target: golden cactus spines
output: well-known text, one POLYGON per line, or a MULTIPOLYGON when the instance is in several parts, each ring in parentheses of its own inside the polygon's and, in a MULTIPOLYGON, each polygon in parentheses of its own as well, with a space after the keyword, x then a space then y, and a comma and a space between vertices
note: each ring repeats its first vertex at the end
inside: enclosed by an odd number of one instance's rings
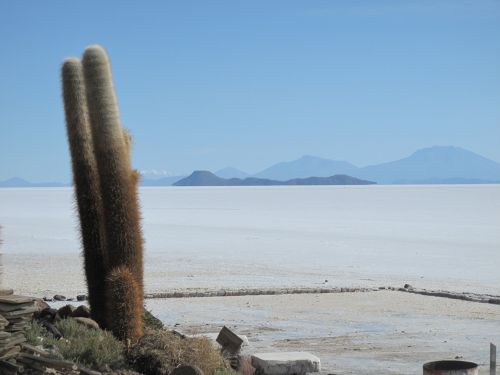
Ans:
MULTIPOLYGON (((107 259, 107 267, 108 273, 117 268, 125 267, 134 277, 134 281, 137 286, 137 298, 132 299, 129 303, 137 303, 142 310, 143 290, 143 241, 140 223, 139 201, 137 195, 137 177, 131 166, 130 156, 131 146, 131 141, 124 131, 120 123, 118 106, 113 85, 110 63, 105 50, 99 46, 91 46, 84 51, 83 64, 87 101, 95 152, 101 184, 101 191, 106 231, 107 259)), ((131 312, 135 308, 130 307, 131 312)), ((142 318, 141 314, 138 319, 142 318)))
POLYGON ((142 317, 143 313, 142 300, 142 294, 133 274, 127 267, 123 266, 111 270, 107 278, 108 308, 108 320, 110 323, 110 329, 116 337, 122 340, 129 340, 134 341, 143 335, 143 324, 142 317))
POLYGON ((82 64, 78 58, 69 58, 62 65, 62 78, 63 94, 67 133, 70 149, 75 190, 75 194, 80 221, 80 232, 83 245, 84 265, 88 289, 89 302, 93 319, 102 327, 106 327, 105 314, 105 240, 103 211, 98 170, 94 152, 93 142, 88 114, 82 64))
POLYGON ((99 170, 108 238, 107 242, 109 258, 109 269, 126 264, 136 277, 138 283, 142 286, 143 261, 142 256, 142 236, 139 219, 139 209, 131 182, 132 169, 130 163, 128 148, 120 122, 117 102, 112 82, 111 69, 107 55, 103 48, 99 46, 91 46, 84 51, 83 63, 88 105, 96 157, 99 166, 99 170))

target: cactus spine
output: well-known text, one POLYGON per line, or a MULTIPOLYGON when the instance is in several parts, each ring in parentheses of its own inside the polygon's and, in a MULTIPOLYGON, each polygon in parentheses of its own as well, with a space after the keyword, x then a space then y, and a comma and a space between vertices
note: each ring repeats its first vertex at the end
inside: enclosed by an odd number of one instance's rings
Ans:
POLYGON ((141 299, 142 295, 140 288, 136 282, 135 277, 127 267, 120 266, 112 270, 108 276, 107 281, 107 288, 109 306, 108 313, 108 320, 114 335, 120 339, 125 340, 142 336, 143 330, 143 326, 133 317, 142 316, 143 310, 141 299))
POLYGON ((62 69, 63 93, 65 108, 67 136, 69 141, 77 205, 80 218, 80 229, 84 254, 84 265, 88 289, 89 302, 93 319, 102 327, 106 327, 105 314, 105 266, 104 251, 105 245, 102 204, 97 166, 94 154, 92 136, 88 117, 84 82, 82 65, 79 59, 73 58, 65 60, 62 69))
POLYGON ((124 131, 120 123, 118 106, 113 87, 110 64, 106 53, 101 46, 91 46, 86 49, 83 58, 83 63, 88 106, 94 143, 95 153, 99 168, 105 220, 109 269, 124 265, 130 269, 141 289, 143 285, 143 268, 142 235, 139 223, 140 217, 137 199, 132 181, 133 171, 130 165, 129 147, 124 136, 124 131))
POLYGON ((117 102, 113 86, 110 66, 106 51, 101 46, 91 46, 86 49, 81 63, 76 59, 67 60, 63 66, 63 88, 67 125, 82 232, 89 297, 92 290, 99 290, 96 306, 91 306, 103 327, 109 327, 118 338, 134 340, 142 334, 143 287, 143 244, 137 190, 139 175, 131 166, 131 136, 121 127, 117 102), (86 233, 93 234, 99 233, 99 242, 96 236, 86 241, 86 233))

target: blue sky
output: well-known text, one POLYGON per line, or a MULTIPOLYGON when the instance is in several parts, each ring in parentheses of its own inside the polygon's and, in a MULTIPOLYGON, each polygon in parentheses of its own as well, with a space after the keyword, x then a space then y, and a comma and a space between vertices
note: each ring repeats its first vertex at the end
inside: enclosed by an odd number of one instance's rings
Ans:
POLYGON ((230 164, 252 173, 279 161, 289 160, 308 154, 352 162, 361 166, 401 158, 420 148, 433 145, 452 145, 464 147, 500 162, 500 0, 392 0, 357 0, 149 1, 0 1, 0 39, 2 47, 0 62, 0 179, 18 176, 35 181, 70 181, 70 166, 60 91, 59 69, 64 57, 81 54, 86 45, 101 43, 110 53, 123 124, 131 130, 135 141, 134 166, 141 170, 158 169, 181 175, 196 169, 217 170, 230 164))

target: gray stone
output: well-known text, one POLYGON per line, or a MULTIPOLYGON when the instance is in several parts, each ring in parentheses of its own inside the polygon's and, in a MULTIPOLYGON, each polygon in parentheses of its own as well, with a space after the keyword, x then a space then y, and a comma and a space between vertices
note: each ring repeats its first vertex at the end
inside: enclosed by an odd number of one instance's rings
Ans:
POLYGON ((79 317, 73 318, 75 321, 84 326, 90 329, 100 329, 98 323, 93 320, 89 318, 79 317))
POLYGON ((91 318, 91 315, 89 307, 82 305, 72 312, 71 316, 75 318, 77 317, 90 318, 91 318))
POLYGON ((171 373, 171 375, 204 375, 203 371, 199 368, 197 366, 191 365, 180 365, 174 369, 171 373))
POLYGON ((60 308, 57 312, 60 317, 60 318, 65 319, 70 316, 72 316, 72 315, 76 308, 75 307, 75 306, 69 304, 60 308))
POLYGON ((260 373, 267 375, 304 375, 310 372, 318 372, 321 370, 320 359, 308 352, 274 352, 270 353, 257 353, 252 356, 252 366, 260 373))
POLYGON ((85 295, 78 295, 76 297, 78 302, 79 301, 83 301, 87 300, 87 296, 85 295))
POLYGON ((66 299, 66 297, 62 295, 54 295, 53 299, 56 301, 65 301, 66 299))

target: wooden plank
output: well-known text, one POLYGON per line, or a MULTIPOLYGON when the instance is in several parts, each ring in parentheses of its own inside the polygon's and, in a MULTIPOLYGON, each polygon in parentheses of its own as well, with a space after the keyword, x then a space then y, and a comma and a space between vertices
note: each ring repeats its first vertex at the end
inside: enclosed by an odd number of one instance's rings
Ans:
POLYGON ((25 369, 21 366, 4 360, 0 360, 0 369, 2 369, 2 375, 5 374, 13 374, 15 375, 19 373, 23 373, 25 369))
POLYGON ((19 337, 15 337, 5 341, 1 342, 0 347, 0 353, 5 349, 22 343, 26 341, 26 338, 23 336, 19 337))
POLYGON ((0 303, 0 312, 7 312, 11 311, 20 310, 34 306, 34 302, 30 301, 31 302, 20 304, 14 304, 0 303))
POLYGON ((8 318, 17 318, 28 317, 32 315, 33 313, 37 311, 37 309, 33 304, 32 306, 24 308, 20 310, 16 310, 7 312, 2 312, 3 317, 7 319, 7 320, 11 320, 8 318))
POLYGON ((29 360, 39 363, 46 367, 53 368, 58 370, 62 369, 69 370, 76 370, 77 366, 73 362, 45 357, 38 356, 32 355, 25 353, 20 353, 19 357, 20 359, 29 360))
POLYGON ((492 343, 490 343, 490 375, 496 375, 496 345, 495 345, 492 343))
POLYGON ((17 305, 20 304, 32 302, 35 300, 33 297, 22 296, 18 295, 8 295, 6 296, 0 296, 0 303, 13 304, 17 305))
POLYGON ((49 355, 51 354, 44 350, 33 346, 26 343, 22 343, 21 346, 24 351, 26 351, 43 356, 51 356, 49 355))
POLYGON ((92 370, 82 367, 78 367, 78 371, 80 372, 80 375, 102 375, 102 373, 97 371, 92 370))
POLYGON ((16 355, 21 351, 21 347, 19 346, 15 346, 11 348, 7 350, 7 351, 0 354, 0 359, 7 359, 12 357, 16 355))

